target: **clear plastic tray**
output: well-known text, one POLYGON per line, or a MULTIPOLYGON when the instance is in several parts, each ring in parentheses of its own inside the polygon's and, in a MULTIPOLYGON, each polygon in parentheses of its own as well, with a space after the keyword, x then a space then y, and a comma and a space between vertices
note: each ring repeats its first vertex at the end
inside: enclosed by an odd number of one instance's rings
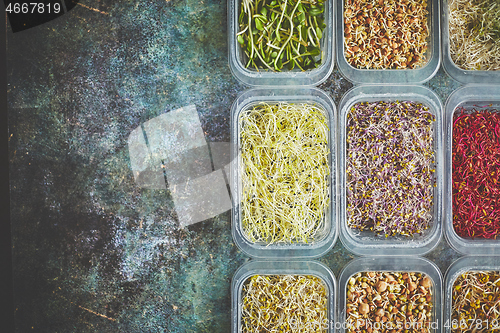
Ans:
POLYGON ((334 67, 335 60, 334 57, 334 8, 332 0, 325 0, 324 20, 326 27, 323 31, 323 35, 320 48, 322 52, 323 61, 317 68, 309 70, 303 71, 297 68, 291 71, 285 68, 280 72, 262 69, 258 71, 254 69, 246 68, 243 58, 243 53, 239 43, 237 42, 236 35, 239 32, 238 19, 240 11, 241 0, 228 0, 228 34, 229 66, 234 76, 241 82, 250 86, 314 86, 318 85, 328 78, 334 67))
MULTIPOLYGON (((500 271, 500 257, 488 256, 489 257, 481 256, 466 256, 456 260, 448 269, 445 275, 444 286, 443 332, 451 333, 452 319, 451 321, 452 310, 452 289, 455 282, 458 277, 465 272, 482 271, 500 271)), ((467 332, 473 332, 475 327, 474 323, 468 322, 467 325, 472 325, 467 332)), ((500 329, 500 321, 495 326, 490 328, 500 329)), ((491 325, 495 323, 481 323, 484 328, 488 328, 484 325, 491 325)))
POLYGON ((345 56, 344 37, 344 0, 338 0, 336 7, 336 32, 337 64, 340 71, 347 79, 355 83, 372 84, 391 84, 395 83, 408 84, 413 84, 422 83, 430 79, 435 75, 439 68, 440 62, 440 33, 439 6, 438 1, 428 1, 428 17, 429 37, 427 53, 426 54, 427 60, 426 64, 419 68, 411 69, 359 69, 354 67, 348 63, 345 56))
POLYGON ((262 261, 252 260, 239 268, 233 276, 231 288, 232 312, 231 324, 233 333, 241 332, 242 302, 242 292, 245 281, 254 275, 310 275, 315 276, 322 280, 327 290, 327 306, 328 323, 320 323, 324 327, 328 326, 327 332, 334 332, 334 325, 336 318, 336 304, 337 290, 335 277, 328 267, 318 262, 312 261, 262 261))
POLYGON ((457 107, 464 107, 467 111, 473 108, 480 109, 480 106, 487 106, 487 108, 495 108, 500 111, 500 86, 486 85, 470 85, 458 89, 450 95, 445 105, 446 129, 446 160, 445 169, 446 178, 445 213, 444 228, 446 237, 451 246, 457 251, 466 254, 486 255, 487 254, 500 254, 500 237, 496 239, 468 239, 458 236, 454 229, 453 224, 452 189, 452 155, 453 116, 457 107))
POLYGON ((359 255, 373 255, 377 256, 388 255, 422 255, 433 249, 439 241, 442 233, 441 223, 442 205, 442 195, 444 183, 443 168, 443 156, 442 105, 437 95, 427 88, 420 86, 361 85, 350 90, 343 96, 339 106, 340 117, 339 122, 339 140, 340 208, 340 238, 346 248, 359 255), (410 237, 402 236, 385 237, 384 235, 377 235, 371 231, 364 231, 354 230, 348 227, 346 211, 347 204, 346 193, 346 139, 347 135, 346 122, 349 109, 356 103, 375 101, 409 101, 418 102, 428 107, 430 112, 435 115, 434 129, 435 171, 436 187, 434 188, 433 219, 431 227, 426 230, 421 234, 410 237))
POLYGON ((449 0, 443 0, 442 3, 441 15, 442 19, 442 57, 443 67, 448 74, 457 81, 464 83, 483 83, 485 84, 500 83, 500 70, 493 71, 485 70, 465 70, 460 68, 452 61, 450 53, 449 30, 449 0))
POLYGON ((412 272, 424 274, 432 280, 431 289, 433 293, 431 301, 433 305, 430 333, 441 332, 442 304, 442 276, 438 267, 428 259, 416 257, 385 256, 387 257, 364 257, 358 258, 350 262, 341 272, 338 280, 339 292, 338 312, 337 316, 340 326, 339 332, 348 332, 346 323, 347 315, 346 311, 347 287, 350 278, 354 275, 360 272, 412 272))
POLYGON ((259 88, 248 90, 239 95, 231 107, 231 122, 232 162, 230 177, 233 204, 232 215, 232 229, 233 239, 240 249, 250 256, 261 258, 308 258, 319 257, 328 251, 334 244, 338 236, 337 221, 337 206, 336 201, 338 196, 336 192, 337 186, 336 133, 336 108, 331 98, 322 91, 316 88, 281 88, 259 88), (299 103, 310 103, 318 105, 323 111, 328 122, 330 131, 329 135, 330 163, 330 182, 329 191, 330 201, 329 208, 324 212, 325 226, 317 240, 308 243, 278 244, 254 243, 247 238, 242 230, 240 205, 241 189, 239 170, 240 162, 238 157, 239 145, 239 134, 238 119, 241 112, 247 110, 260 102, 266 102, 270 104, 275 104, 280 102, 299 103))

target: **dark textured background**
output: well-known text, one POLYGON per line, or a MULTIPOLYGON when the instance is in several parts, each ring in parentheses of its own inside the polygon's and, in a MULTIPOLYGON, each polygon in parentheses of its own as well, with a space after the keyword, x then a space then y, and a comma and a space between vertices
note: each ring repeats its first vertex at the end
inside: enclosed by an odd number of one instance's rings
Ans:
MULTIPOLYGON (((170 110, 191 104, 196 105, 207 140, 213 142, 229 141, 229 109, 236 95, 245 89, 232 76, 228 66, 226 32, 226 1, 215 0, 119 1, 86 0, 58 19, 25 31, 7 34, 7 64, 11 209, 16 327, 19 332, 228 332, 230 327, 230 280, 236 269, 249 259, 236 248, 231 237, 229 212, 183 229, 179 229, 170 195, 166 191, 141 189, 135 186, 129 163, 127 138, 131 131, 142 123, 170 110)), ((337 277, 344 265, 354 257, 338 242, 330 253, 318 260, 328 265, 337 277)), ((441 70, 427 85, 444 100, 459 85, 441 70)), ((321 87, 338 103, 343 93, 352 86, 335 71, 321 87)), ((458 255, 443 241, 428 256, 444 271, 458 255)))

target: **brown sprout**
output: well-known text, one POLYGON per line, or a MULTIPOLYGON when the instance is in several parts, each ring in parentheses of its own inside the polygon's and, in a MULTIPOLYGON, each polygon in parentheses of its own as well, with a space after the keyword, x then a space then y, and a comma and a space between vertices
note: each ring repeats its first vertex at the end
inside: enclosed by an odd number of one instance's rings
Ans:
POLYGON ((424 66, 427 61, 427 51, 429 40, 429 35, 427 1, 413 0, 382 0, 376 1, 372 0, 367 3, 360 0, 349 0, 345 2, 344 15, 344 47, 346 60, 355 68, 366 69, 413 69, 424 66))
POLYGON ((379 281, 377 284, 377 291, 380 292, 384 292, 387 288, 387 283, 384 281, 379 281))
POLYGON ((369 311, 369 305, 367 303, 363 303, 361 304, 360 304, 359 308, 359 312, 364 315, 368 313, 369 311))
MULTIPOLYGON (((348 333, 375 332, 391 332, 390 328, 379 330, 380 323, 386 323, 385 327, 396 327, 400 325, 411 325, 415 330, 411 332, 429 333, 433 313, 432 296, 433 292, 431 279, 422 273, 410 272, 372 272, 361 272, 354 275, 349 279, 348 289, 350 293, 346 300, 347 314, 346 321, 348 333), (424 282, 427 278, 430 285, 427 287, 423 287, 424 282), (409 291, 411 283, 417 286, 413 291, 409 291), (389 276, 393 279, 388 284, 389 276)), ((395 330, 395 332, 403 332, 404 330, 395 330)))

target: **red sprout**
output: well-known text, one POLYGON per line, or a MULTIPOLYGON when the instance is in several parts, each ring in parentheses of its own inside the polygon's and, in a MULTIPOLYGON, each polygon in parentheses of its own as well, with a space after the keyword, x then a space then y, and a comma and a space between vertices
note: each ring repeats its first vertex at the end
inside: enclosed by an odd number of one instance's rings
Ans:
POLYGON ((500 113, 497 109, 468 110, 460 106, 455 112, 453 124, 452 149, 452 189, 453 221, 454 231, 462 238, 477 238, 496 239, 500 231, 500 182, 498 169, 500 165, 500 113))

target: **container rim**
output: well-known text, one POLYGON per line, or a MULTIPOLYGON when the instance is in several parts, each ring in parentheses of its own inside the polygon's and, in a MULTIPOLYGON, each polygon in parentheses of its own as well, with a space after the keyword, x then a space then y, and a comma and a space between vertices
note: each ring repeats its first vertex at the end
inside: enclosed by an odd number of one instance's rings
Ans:
POLYGON ((458 107, 467 103, 492 102, 497 102, 500 111, 500 86, 481 84, 469 84, 458 89, 451 93, 445 104, 445 124, 446 146, 445 167, 446 171, 445 175, 444 230, 445 236, 449 244, 458 252, 467 255, 500 255, 500 239, 495 240, 491 239, 468 239, 460 237, 455 231, 453 225, 452 185, 452 155, 453 117, 455 112, 458 107))
POLYGON ((339 206, 340 216, 340 238, 345 247, 355 254, 373 256, 398 255, 422 255, 431 251, 438 243, 442 234, 442 206, 444 183, 444 170, 442 118, 442 105, 438 96, 432 91, 426 87, 414 85, 361 85, 350 89, 343 97, 339 106, 340 117, 339 122, 339 170, 340 178, 339 182, 340 192, 340 202, 339 206), (369 100, 406 100, 417 101, 426 105, 435 116, 436 120, 434 126, 435 168, 435 174, 436 186, 434 190, 434 201, 433 210, 434 216, 432 226, 418 241, 411 237, 396 239, 390 237, 377 239, 370 238, 363 240, 347 227, 347 216, 346 209, 347 205, 345 164, 346 160, 346 141, 347 132, 345 128, 347 114, 351 106, 358 102, 363 102, 369 100))
POLYGON ((336 8, 336 15, 337 19, 336 26, 337 36, 336 40, 337 46, 337 65, 342 75, 347 79, 355 84, 421 84, 429 80, 436 74, 439 69, 441 61, 440 20, 440 7, 437 1, 428 1, 429 11, 429 49, 430 55, 428 61, 424 66, 414 69, 359 69, 352 66, 346 61, 344 46, 344 21, 343 17, 344 9, 344 0, 338 0, 336 8))
POLYGON ((230 180, 232 196, 232 231, 233 239, 239 248, 248 255, 255 258, 316 258, 322 256, 334 246, 338 236, 338 196, 337 185, 338 181, 336 135, 336 110, 335 105, 329 96, 320 89, 313 87, 281 87, 265 88, 261 87, 245 91, 238 96, 231 107, 231 157, 232 163, 230 173, 230 180), (241 189, 239 177, 239 161, 238 157, 239 141, 238 116, 248 106, 262 101, 271 102, 287 101, 298 102, 315 102, 321 106, 330 123, 330 132, 329 136, 330 146, 330 204, 325 216, 329 225, 322 239, 314 243, 306 244, 259 245, 248 240, 243 233, 241 226, 241 217, 239 201, 241 196, 241 189))
POLYGON ((442 54, 443 67, 445 71, 449 76, 463 84, 474 83, 480 83, 487 82, 487 84, 500 83, 500 70, 493 71, 487 70, 465 70, 460 68, 452 61, 450 53, 449 32, 449 22, 448 18, 449 14, 448 9, 449 0, 441 0, 441 12, 442 10, 441 20, 442 50, 443 56, 442 54))
POLYGON ((324 82, 329 76, 333 70, 335 63, 335 54, 334 50, 335 46, 334 39, 335 32, 334 15, 334 7, 333 2, 329 0, 325 0, 325 22, 327 26, 324 30, 323 35, 323 41, 324 45, 322 50, 324 59, 321 65, 314 69, 305 71, 286 71, 278 72, 262 70, 263 71, 255 71, 245 68, 238 55, 239 45, 236 41, 236 36, 238 28, 238 8, 241 0, 229 0, 227 9, 228 11, 228 52, 229 66, 233 75, 237 80, 245 85, 252 87, 269 86, 316 86, 324 82))
MULTIPOLYGON (((442 319, 442 287, 443 281, 441 272, 435 263, 428 259, 420 257, 393 256, 379 257, 369 257, 365 256, 353 260, 346 265, 339 275, 338 283, 339 295, 338 312, 337 317, 339 321, 344 323, 346 316, 346 286, 351 276, 357 273, 371 271, 394 272, 415 272, 425 274, 431 278, 434 290, 433 297, 434 297, 433 318, 432 322, 436 323, 437 328, 433 328, 433 332, 441 332, 442 319)), ((346 332, 344 325, 339 332, 346 332)))
MULTIPOLYGON (((273 261, 263 260, 251 260, 238 268, 233 276, 231 284, 231 307, 232 311, 231 326, 231 331, 234 333, 240 332, 241 312, 241 293, 244 282, 250 277, 254 275, 312 275, 321 279, 327 289, 328 301, 328 317, 329 323, 335 323, 336 319, 337 293, 337 282, 335 276, 327 266, 319 262, 310 260, 305 261, 297 260, 282 261, 282 260, 273 261)), ((328 332, 335 332, 328 324, 329 328, 328 332)))
POLYGON ((465 256, 457 259, 447 269, 444 280, 444 308, 443 310, 444 332, 451 332, 449 324, 445 324, 451 322, 452 293, 452 287, 458 276, 467 271, 500 271, 500 257, 494 256, 474 255, 476 256, 465 256))

